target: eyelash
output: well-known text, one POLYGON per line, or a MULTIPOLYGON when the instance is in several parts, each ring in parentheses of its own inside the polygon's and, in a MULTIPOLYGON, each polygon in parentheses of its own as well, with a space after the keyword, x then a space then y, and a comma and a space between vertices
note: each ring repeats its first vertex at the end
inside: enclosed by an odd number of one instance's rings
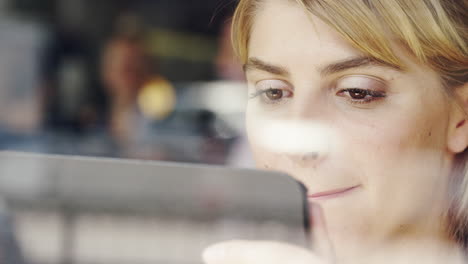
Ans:
MULTIPOLYGON (((356 88, 349 88, 347 89, 343 89, 338 92, 337 95, 341 93, 348 93, 352 92, 357 93, 364 93, 366 98, 362 99, 355 99, 350 96, 352 95, 349 95, 349 99, 350 103, 357 104, 365 104, 377 100, 381 98, 385 98, 386 96, 385 92, 381 92, 364 89, 356 88)), ((283 90, 279 89, 270 88, 263 90, 259 90, 251 94, 250 95, 250 99, 256 98, 256 97, 264 95, 268 92, 283 90)), ((281 99, 276 101, 270 100, 269 99, 269 103, 276 103, 281 100, 281 99)))
MULTIPOLYGON (((250 94, 249 98, 252 99, 256 98, 257 97, 262 96, 266 97, 266 95, 268 92, 277 91, 281 91, 283 94, 286 90, 286 92, 290 92, 291 94, 293 93, 289 91, 284 89, 270 88, 268 89, 261 90, 263 89, 261 89, 254 92, 250 94)), ((282 100, 283 102, 283 98, 282 98, 278 100, 272 100, 265 98, 263 98, 264 102, 268 104, 276 104, 281 103, 282 100)))
POLYGON ((352 93, 350 92, 359 93, 364 93, 366 98, 362 99, 355 99, 350 96, 352 95, 348 95, 349 99, 348 99, 350 103, 355 104, 366 104, 386 97, 386 93, 384 92, 370 90, 366 89, 354 88, 347 88, 349 89, 344 89, 340 90, 337 94, 338 95, 341 93, 352 93))
POLYGON ((258 90, 250 94, 249 98, 252 99, 256 98, 257 97, 265 94, 269 91, 275 90, 279 90, 281 89, 276 89, 271 88, 263 90, 258 90))

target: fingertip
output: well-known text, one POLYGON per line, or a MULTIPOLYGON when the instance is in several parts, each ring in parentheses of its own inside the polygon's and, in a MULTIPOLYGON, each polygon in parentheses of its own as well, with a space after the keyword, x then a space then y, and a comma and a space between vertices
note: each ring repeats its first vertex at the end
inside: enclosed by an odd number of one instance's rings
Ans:
POLYGON ((322 214, 323 214, 321 206, 316 203, 312 202, 309 202, 309 206, 310 214, 311 219, 322 218, 322 214))
POLYGON ((230 263, 234 260, 239 259, 237 258, 243 257, 249 253, 248 251, 251 243, 249 241, 237 240, 230 240, 232 241, 227 241, 215 244, 206 248, 202 253, 203 261, 207 264, 230 263))
POLYGON ((314 203, 309 203, 310 221, 311 228, 310 237, 312 247, 317 254, 323 258, 329 260, 334 260, 334 252, 332 244, 329 236, 324 214, 322 207, 318 204, 314 203))
POLYGON ((316 232, 317 233, 327 233, 326 230, 327 230, 325 218, 323 209, 322 208, 319 204, 315 203, 309 203, 309 213, 311 229, 312 233, 316 232))
POLYGON ((202 257, 205 264, 256 264, 260 263, 279 264, 285 263, 296 264, 309 264, 324 263, 320 259, 307 249, 274 241, 243 241, 238 240, 234 241, 229 241, 216 244, 205 249, 202 254, 202 257))
POLYGON ((223 258, 225 258, 226 252, 225 246, 222 244, 217 244, 207 247, 202 253, 202 258, 204 262, 204 263, 208 264, 215 263, 220 263, 223 258))

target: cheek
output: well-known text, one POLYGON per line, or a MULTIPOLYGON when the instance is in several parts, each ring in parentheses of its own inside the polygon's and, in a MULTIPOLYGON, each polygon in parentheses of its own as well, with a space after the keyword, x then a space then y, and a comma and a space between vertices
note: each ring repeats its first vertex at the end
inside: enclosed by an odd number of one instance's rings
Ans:
POLYGON ((271 153, 271 152, 260 147, 256 144, 255 143, 251 143, 252 150, 253 156, 254 157, 257 168, 261 169, 278 171, 287 172, 284 167, 284 165, 279 156, 271 153))
POLYGON ((310 180, 307 176, 307 171, 310 171, 311 168, 301 168, 290 156, 274 153, 254 143, 251 143, 252 152, 255 162, 257 168, 263 170, 267 170, 284 173, 290 176, 296 180, 302 183, 309 188, 311 185, 310 180))
POLYGON ((410 111, 412 112, 390 114, 384 119, 376 120, 368 126, 348 126, 350 140, 347 151, 354 154, 349 156, 361 171, 361 178, 366 188, 370 207, 379 220, 374 222, 375 228, 381 230, 387 230, 398 227, 394 223, 410 223, 423 218, 433 216, 429 219, 438 219, 434 215, 443 210, 448 179, 444 154, 444 140, 446 133, 442 115, 435 111, 430 115, 422 111, 410 111))
POLYGON ((346 150, 357 163, 367 163, 370 169, 378 170, 391 169, 386 166, 396 166, 392 170, 399 168, 398 164, 408 163, 413 164, 423 164, 426 158, 432 159, 435 154, 440 155, 444 154, 447 122, 447 112, 442 101, 435 98, 418 99, 425 97, 421 94, 416 93, 409 95, 402 96, 401 100, 396 100, 388 107, 372 115, 351 116, 350 118, 338 117, 344 133, 342 137, 347 138, 346 150))
POLYGON ((274 164, 279 164, 277 155, 272 154, 271 152, 259 146, 257 139, 254 135, 257 135, 259 127, 255 124, 258 122, 258 118, 259 114, 254 110, 253 110, 251 105, 249 104, 247 108, 246 115, 246 125, 247 135, 250 146, 257 168, 261 169, 272 170, 276 170, 281 169, 274 166, 274 164))
POLYGON ((257 128, 254 123, 255 121, 255 115, 252 110, 252 109, 249 103, 247 106, 246 113, 246 126, 247 136, 252 154, 256 164, 257 168, 262 169, 268 169, 268 166, 265 166, 262 161, 267 153, 261 150, 256 143, 253 135, 255 135, 257 131, 255 131, 257 128))
POLYGON ((290 160, 284 155, 279 154, 272 151, 263 147, 258 141, 259 129, 261 129, 258 124, 259 124, 264 116, 265 115, 254 106, 255 105, 249 104, 247 108, 246 115, 246 125, 247 135, 249 143, 257 169, 277 171, 286 173, 290 175, 297 179, 297 175, 292 169, 290 160))

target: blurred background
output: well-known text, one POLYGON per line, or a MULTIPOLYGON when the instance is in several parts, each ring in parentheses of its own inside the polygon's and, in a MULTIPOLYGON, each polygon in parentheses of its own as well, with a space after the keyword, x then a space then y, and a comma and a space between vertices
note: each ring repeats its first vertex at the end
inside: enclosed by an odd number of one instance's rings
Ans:
POLYGON ((0 148, 5 149, 49 153, 177 161, 197 163, 220 164, 248 167, 251 163, 243 139, 243 110, 247 94, 244 86, 242 69, 234 57, 230 42, 230 19, 236 3, 231 0, 105 0, 101 1, 81 0, 0 0, 0 148))
MULTIPOLYGON (((252 167, 252 161, 244 135, 244 111, 247 95, 242 69, 234 57, 230 42, 230 19, 237 1, 227 0, 0 0, 0 150, 7 150, 40 153, 214 164, 232 167, 252 167)), ((59 201, 38 207, 30 188, 42 187, 49 183, 31 167, 29 175, 20 173, 12 178, 2 178, 1 186, 3 190, 15 185, 26 198, 19 204, 1 192, 0 205, 0 263, 200 263, 200 259, 188 259, 189 244, 205 239, 207 232, 218 239, 237 232, 262 233, 287 232, 286 228, 276 225, 243 225, 224 218, 212 224, 195 222, 190 219, 150 213, 136 214, 132 211, 88 211, 83 208, 79 210, 59 201), (168 240, 186 247, 168 248, 168 240)), ((145 182, 134 183, 144 186, 145 182)))

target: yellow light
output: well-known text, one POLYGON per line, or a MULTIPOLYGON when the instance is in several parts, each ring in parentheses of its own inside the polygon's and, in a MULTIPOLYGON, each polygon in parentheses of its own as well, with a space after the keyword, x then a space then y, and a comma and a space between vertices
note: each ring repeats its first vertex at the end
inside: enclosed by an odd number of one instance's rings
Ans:
POLYGON ((142 113, 147 117, 151 119, 161 120, 165 118, 173 111, 175 106, 176 100, 175 92, 173 86, 166 80, 162 78, 158 77, 146 83, 141 90, 138 96, 138 105, 142 113))

